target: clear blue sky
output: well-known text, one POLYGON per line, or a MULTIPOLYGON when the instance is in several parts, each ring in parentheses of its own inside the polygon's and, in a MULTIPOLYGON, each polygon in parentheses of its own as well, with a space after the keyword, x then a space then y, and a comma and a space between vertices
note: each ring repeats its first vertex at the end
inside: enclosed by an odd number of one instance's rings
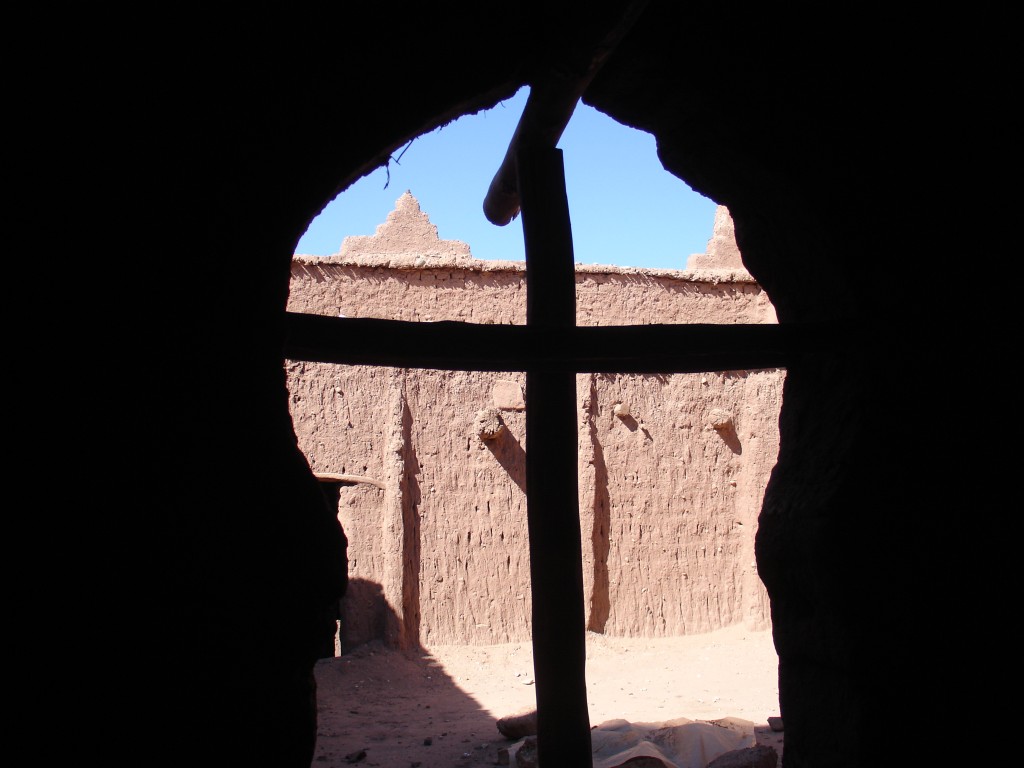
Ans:
MULTIPOLYGON (((703 252, 711 236, 716 204, 664 170, 657 157, 655 141, 652 135, 624 126, 580 102, 558 145, 563 153, 576 263, 683 269, 690 254, 703 252)), ((297 254, 330 255, 339 252, 342 240, 349 235, 372 235, 406 190, 410 191, 438 230, 439 238, 466 241, 476 259, 524 260, 521 218, 501 227, 491 224, 482 213, 483 199, 508 147, 528 95, 526 87, 510 99, 485 112, 467 116, 416 139, 390 163, 390 175, 381 167, 342 193, 313 220, 296 247, 297 254)))

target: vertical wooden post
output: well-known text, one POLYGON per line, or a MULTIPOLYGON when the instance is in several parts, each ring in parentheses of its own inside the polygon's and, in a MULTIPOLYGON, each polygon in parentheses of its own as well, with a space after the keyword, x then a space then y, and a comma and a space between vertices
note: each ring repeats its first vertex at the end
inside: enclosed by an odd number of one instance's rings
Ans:
MULTIPOLYGON (((528 370, 526 385, 526 479, 532 591, 532 625, 538 724, 538 762, 542 767, 591 768, 592 754, 585 674, 586 649, 581 544, 577 480, 577 446, 575 372, 571 371, 528 370)), ((551 148, 521 148, 516 156, 526 255, 527 325, 540 328, 562 328, 575 326, 575 266, 561 150, 551 148)))

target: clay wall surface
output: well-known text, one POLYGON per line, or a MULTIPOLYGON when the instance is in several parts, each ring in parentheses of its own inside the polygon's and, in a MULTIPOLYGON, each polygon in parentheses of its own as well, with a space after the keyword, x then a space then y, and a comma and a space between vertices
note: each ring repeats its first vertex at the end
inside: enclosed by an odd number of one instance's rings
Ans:
MULTIPOLYGON (((287 370, 293 420, 299 443, 316 474, 343 479, 338 514, 348 536, 351 586, 342 606, 342 648, 381 636, 396 645, 485 644, 529 640, 531 608, 525 490, 525 373, 431 371, 289 362, 287 370), (482 435, 478 419, 489 411, 504 426, 496 436, 482 435)), ((741 622, 758 629, 769 626, 768 600, 754 563, 753 540, 765 487, 778 453, 778 418, 784 371, 770 370, 677 375, 585 374, 577 375, 577 421, 579 428, 579 490, 588 630, 621 636, 662 636, 705 632, 741 622)), ((390 252, 379 247, 389 231, 387 222, 374 238, 359 238, 360 249, 328 257, 294 257, 288 310, 295 312, 408 320, 525 323, 525 279, 523 263, 478 261, 446 241, 426 241, 415 254, 390 252)), ((775 323, 773 306, 741 267, 717 267, 705 258, 697 270, 669 271, 581 265, 577 266, 577 325, 669 323, 775 323)), ((427 222, 410 195, 389 218, 391 227, 427 222)))
MULTIPOLYGON (((292 294, 288 309, 300 312, 426 322, 448 320, 481 323, 525 324, 525 277, 522 263, 483 261, 463 263, 437 263, 419 268, 397 256, 386 259, 344 260, 297 258, 292 267, 292 294), (304 284, 301 293, 293 292, 297 282, 304 284)), ((682 322, 695 323, 738 323, 775 322, 774 310, 757 284, 736 272, 684 272, 578 264, 576 277, 577 325, 586 326, 682 322)))

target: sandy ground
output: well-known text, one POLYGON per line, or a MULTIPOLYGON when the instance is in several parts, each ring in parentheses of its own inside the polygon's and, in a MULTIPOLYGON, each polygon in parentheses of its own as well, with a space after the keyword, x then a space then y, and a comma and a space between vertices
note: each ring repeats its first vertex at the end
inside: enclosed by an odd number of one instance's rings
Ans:
MULTIPOLYGON (((497 731, 496 720, 533 706, 535 701, 531 643, 490 646, 436 647, 407 654, 371 644, 317 664, 318 704, 318 742, 313 767, 328 768, 357 765, 387 768, 472 768, 499 765, 499 751, 512 745, 497 731)), ((758 743, 773 745, 782 757, 782 734, 768 728, 768 718, 779 716, 777 670, 778 662, 770 632, 733 627, 712 633, 674 638, 624 639, 588 634, 587 682, 591 726, 619 718, 635 723, 658 723, 679 718, 702 721, 736 718, 753 723, 758 743)))

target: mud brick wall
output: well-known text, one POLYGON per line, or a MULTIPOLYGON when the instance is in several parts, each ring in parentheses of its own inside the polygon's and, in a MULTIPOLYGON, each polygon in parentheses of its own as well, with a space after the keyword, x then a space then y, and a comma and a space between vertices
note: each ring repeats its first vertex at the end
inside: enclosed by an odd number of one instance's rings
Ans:
MULTIPOLYGON (((316 474, 341 481, 339 516, 349 538, 351 587, 342 605, 341 647, 380 637, 397 646, 498 643, 530 639, 530 578, 525 501, 525 373, 454 372, 288 362, 287 370, 293 420, 300 445, 316 474)), ((769 626, 768 600, 754 563, 753 540, 765 487, 778 453, 778 419, 784 371, 778 369, 677 375, 581 374, 577 377, 580 507, 588 630, 621 636, 663 636, 705 632, 742 622, 756 629, 769 626)), ((288 310, 334 316, 487 323, 525 323, 525 277, 522 262, 477 261, 459 241, 441 241, 411 195, 405 195, 375 237, 346 239, 339 255, 294 258, 288 310)), ((739 263, 725 210, 720 209, 708 253, 691 257, 689 271, 577 266, 577 325, 776 322, 773 306, 739 263)))

